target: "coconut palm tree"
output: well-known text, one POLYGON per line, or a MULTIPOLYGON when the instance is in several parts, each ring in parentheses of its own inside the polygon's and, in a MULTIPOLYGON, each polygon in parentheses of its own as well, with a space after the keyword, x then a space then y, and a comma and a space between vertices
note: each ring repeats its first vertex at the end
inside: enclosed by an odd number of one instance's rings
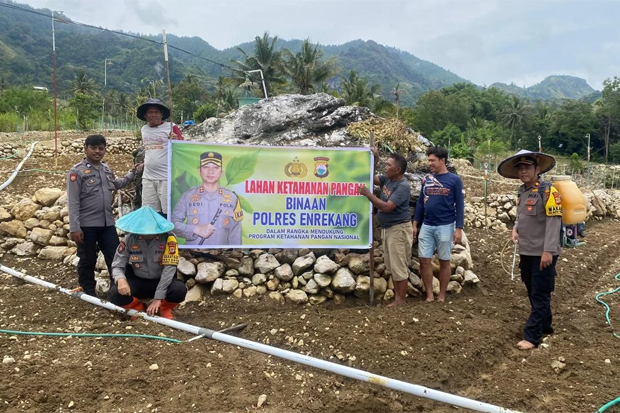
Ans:
POLYGON ((95 94, 95 83, 93 79, 88 77, 82 68, 75 76, 73 81, 71 90, 74 94, 77 93, 82 93, 88 95, 95 94))
POLYGON ((367 80, 360 78, 354 70, 351 70, 348 78, 343 79, 343 91, 342 96, 345 100, 346 104, 350 105, 370 107, 376 95, 380 89, 380 85, 376 84, 369 86, 367 80))
POLYGON ((514 133, 515 129, 520 128, 526 121, 527 113, 527 109, 524 101, 516 96, 512 95, 511 100, 508 106, 503 110, 502 116, 505 126, 510 127, 511 135, 510 133, 511 142, 513 142, 514 133))
POLYGON ((270 38, 268 32, 265 32, 262 37, 256 35, 254 46, 254 55, 248 55, 244 50, 239 47, 236 48, 244 55, 244 61, 232 61, 236 66, 236 75, 235 79, 240 84, 245 81, 248 77, 255 81, 260 82, 260 74, 256 73, 248 74, 249 71, 256 70, 261 70, 264 77, 265 87, 269 95, 273 94, 276 85, 283 85, 287 82, 284 77, 284 72, 282 64, 282 51, 276 49, 276 44, 278 40, 277 36, 270 38))
POLYGON ((301 49, 298 53, 294 54, 287 49, 283 49, 284 61, 284 68, 286 72, 290 77, 299 94, 306 95, 312 93, 318 89, 319 85, 333 76, 336 72, 335 63, 335 57, 322 62, 321 60, 323 53, 319 48, 319 44, 312 45, 309 39, 305 39, 302 44, 301 49))

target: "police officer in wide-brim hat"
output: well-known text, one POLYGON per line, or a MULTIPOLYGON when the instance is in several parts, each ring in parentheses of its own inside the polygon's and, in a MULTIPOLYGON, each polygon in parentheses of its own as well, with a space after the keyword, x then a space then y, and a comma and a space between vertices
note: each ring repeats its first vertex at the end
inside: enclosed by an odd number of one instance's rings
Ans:
POLYGON ((114 283, 108 294, 108 300, 114 304, 127 309, 143 311, 144 307, 141 300, 153 298, 146 311, 150 316, 158 313, 163 317, 169 319, 173 318, 171 310, 184 300, 187 292, 185 285, 176 278, 177 266, 179 262, 178 247, 176 237, 170 232, 175 227, 172 223, 166 220, 150 206, 145 206, 122 217, 116 223, 117 228, 128 233, 124 238, 117 249, 112 266, 112 274, 114 283))
POLYGON ((513 179, 519 179, 518 166, 522 164, 526 164, 530 165, 533 164, 539 166, 539 174, 543 174, 554 168, 556 162, 554 157, 540 152, 534 152, 526 150, 522 150, 514 155, 505 159, 498 165, 497 171, 502 177, 513 179))
POLYGON ((162 113, 162 120, 166 120, 170 115, 170 110, 164 105, 160 99, 154 98, 150 98, 138 107, 136 115, 140 120, 146 121, 146 112, 149 107, 155 107, 159 109, 162 113))

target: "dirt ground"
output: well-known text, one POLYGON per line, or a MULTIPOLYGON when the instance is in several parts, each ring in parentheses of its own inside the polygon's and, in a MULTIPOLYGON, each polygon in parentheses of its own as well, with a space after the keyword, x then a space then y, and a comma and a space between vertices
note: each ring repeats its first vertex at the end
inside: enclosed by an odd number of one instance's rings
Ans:
MULTIPOLYGON (((406 306, 391 309, 351 297, 340 307, 332 303, 311 307, 275 304, 265 296, 239 300, 232 297, 208 298, 200 304, 192 303, 176 312, 177 320, 217 330, 244 322, 249 326, 239 335, 243 338, 302 353, 396 379, 524 412, 592 412, 620 395, 617 384, 620 373, 619 343, 605 321, 604 308, 593 299, 596 293, 617 287, 613 276, 620 271, 619 246, 620 222, 608 220, 588 223, 587 245, 562 251, 553 301, 555 335, 546 338, 542 347, 528 352, 515 349, 530 309, 525 289, 517 278, 512 281, 499 262, 509 233, 467 229, 476 272, 482 283, 449 298, 448 303, 424 303, 418 298, 409 298, 406 306), (555 372, 552 363, 559 361, 566 364, 555 372)), ((48 337, 0 334, 0 357, 12 356, 16 362, 0 364, 0 412, 254 412, 453 412, 462 409, 346 378, 224 343, 204 339, 178 344, 134 338, 48 337), (262 407, 255 408, 260 395, 268 396, 262 407)), ((65 295, 27 284, 0 273, 0 329, 24 331, 149 334, 187 340, 191 335, 141 320, 133 322, 65 295)), ((69 288, 76 285, 75 269, 65 265, 5 254, 0 263, 69 288)), ((26 195, 43 186, 64 186, 64 175, 34 171, 22 174, 1 195, 26 195)), ((24 168, 63 171, 79 160, 79 156, 63 156, 59 160, 33 159, 24 168)), ((128 156, 115 155, 107 158, 113 170, 125 171, 130 161, 128 156)), ((613 322, 620 319, 620 295, 607 297, 613 322)), ((19 160, 0 160, 0 182, 4 181, 19 160)), ((474 195, 481 189, 481 181, 465 176, 465 184, 474 195)), ((502 260, 509 269, 513 255, 507 250, 502 260)))

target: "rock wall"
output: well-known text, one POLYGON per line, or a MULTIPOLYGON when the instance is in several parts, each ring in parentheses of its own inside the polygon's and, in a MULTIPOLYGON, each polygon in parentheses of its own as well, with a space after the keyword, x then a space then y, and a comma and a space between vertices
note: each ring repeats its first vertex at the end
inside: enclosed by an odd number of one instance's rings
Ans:
MULTIPOLYGON (((487 198, 486 226, 485 224, 484 197, 474 197, 466 201, 465 214, 465 226, 471 228, 483 228, 487 226, 492 229, 501 230, 505 230, 512 227, 516 218, 516 194, 504 195, 490 194, 487 198)), ((607 218, 620 219, 620 193, 616 190, 605 190, 599 189, 593 190, 582 189, 587 202, 586 209, 587 209, 586 220, 607 218)))

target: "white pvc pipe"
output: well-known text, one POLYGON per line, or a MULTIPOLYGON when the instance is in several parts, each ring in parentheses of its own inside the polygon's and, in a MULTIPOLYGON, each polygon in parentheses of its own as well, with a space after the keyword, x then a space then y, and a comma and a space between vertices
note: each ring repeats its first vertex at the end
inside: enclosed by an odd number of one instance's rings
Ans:
POLYGON ((33 151, 35 146, 38 142, 39 141, 36 141, 32 143, 28 153, 27 154, 18 165, 13 173, 8 179, 8 180, 1 185, 0 186, 0 191, 4 189, 6 187, 14 180, 18 173, 21 168, 25 162, 31 155, 33 151))
POLYGON ((440 391, 374 374, 357 369, 259 343, 184 323, 156 316, 149 316, 145 313, 134 310, 127 310, 113 304, 85 294, 81 292, 75 293, 69 290, 35 277, 29 276, 0 264, 0 270, 25 281, 51 289, 55 289, 61 292, 81 299, 88 302, 113 311, 125 313, 131 316, 141 317, 148 320, 193 334, 207 337, 219 341, 235 345, 334 373, 353 379, 362 381, 436 401, 481 412, 500 413, 519 413, 519 412, 486 403, 440 391))

